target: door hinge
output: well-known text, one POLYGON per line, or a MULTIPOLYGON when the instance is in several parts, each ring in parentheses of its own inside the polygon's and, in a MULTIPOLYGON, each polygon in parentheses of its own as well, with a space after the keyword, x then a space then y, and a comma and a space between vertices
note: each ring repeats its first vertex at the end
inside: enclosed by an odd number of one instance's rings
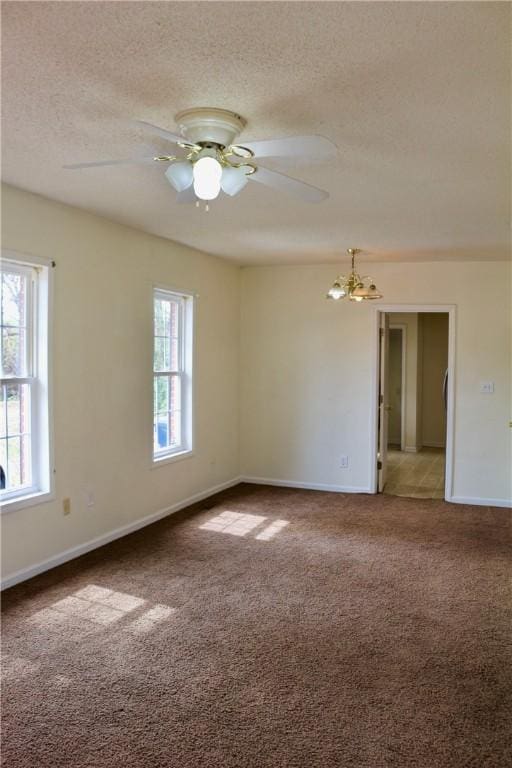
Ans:
POLYGON ((382 469, 382 462, 383 461, 379 460, 377 462, 377 469, 380 470, 382 469))

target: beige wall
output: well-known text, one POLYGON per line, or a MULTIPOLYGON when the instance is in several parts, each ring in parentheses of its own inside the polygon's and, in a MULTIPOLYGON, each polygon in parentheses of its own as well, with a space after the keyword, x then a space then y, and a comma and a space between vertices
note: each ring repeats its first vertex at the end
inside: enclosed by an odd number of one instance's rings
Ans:
POLYGON ((238 415, 239 270, 227 262, 7 186, 3 190, 3 248, 55 259, 54 324, 54 400, 56 501, 3 514, 3 575, 28 567, 239 475, 238 415), (195 369, 195 456, 151 469, 152 369, 152 283, 197 291, 195 369), (71 515, 62 516, 62 498, 71 497, 71 515), (97 504, 87 509, 85 491, 93 490, 97 504))
POLYGON ((422 328, 422 344, 420 352, 422 360, 422 394, 420 403, 423 425, 422 440, 423 446, 444 447, 446 443, 446 414, 442 392, 444 378, 448 363, 448 316, 444 314, 432 313, 422 313, 419 318, 422 328))
MULTIPOLYGON (((241 428, 242 472, 248 476, 336 488, 369 489, 371 456, 375 453, 370 441, 375 343, 375 303, 328 302, 323 298, 336 273, 336 265, 291 267, 250 267, 243 269, 242 286, 241 428), (349 454, 349 469, 340 469, 340 454, 349 454)), ((389 304, 456 304, 455 397, 455 433, 454 496, 459 499, 490 500, 506 503, 511 497, 510 365, 511 361, 510 296, 511 278, 509 262, 427 262, 417 263, 359 265, 363 274, 370 271, 389 304), (481 380, 495 381, 495 395, 480 394, 481 380)))

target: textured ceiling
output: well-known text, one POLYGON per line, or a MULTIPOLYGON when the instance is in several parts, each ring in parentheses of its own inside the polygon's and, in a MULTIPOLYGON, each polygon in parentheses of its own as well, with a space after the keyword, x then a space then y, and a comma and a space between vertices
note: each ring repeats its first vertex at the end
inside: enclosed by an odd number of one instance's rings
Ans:
POLYGON ((510 3, 500 2, 324 2, 6 2, 2 3, 3 114, 3 180, 132 226, 246 263, 307 263, 335 261, 352 244, 367 251, 366 260, 400 260, 509 258, 510 252, 510 3), (60 165, 169 149, 129 122, 138 118, 175 130, 174 113, 195 106, 215 106, 239 112, 249 121, 243 139, 260 139, 307 133, 324 134, 339 146, 337 160, 319 163, 266 164, 329 190, 331 198, 318 206, 301 203, 258 184, 249 184, 237 198, 217 200, 208 212, 177 204, 160 165, 64 171, 60 165))

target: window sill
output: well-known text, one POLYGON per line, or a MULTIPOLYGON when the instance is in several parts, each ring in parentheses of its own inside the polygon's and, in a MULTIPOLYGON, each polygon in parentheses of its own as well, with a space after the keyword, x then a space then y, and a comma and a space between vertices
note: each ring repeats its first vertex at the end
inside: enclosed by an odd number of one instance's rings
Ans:
POLYGON ((14 512, 29 507, 45 503, 55 499, 55 495, 53 492, 44 491, 40 492, 27 494, 27 495, 4 500, 0 500, 0 509, 2 514, 5 513, 14 512))
POLYGON ((151 469, 155 469, 161 466, 183 460, 188 458, 192 458, 195 455, 193 450, 187 450, 169 455, 164 456, 161 458, 153 458, 151 465, 151 469))

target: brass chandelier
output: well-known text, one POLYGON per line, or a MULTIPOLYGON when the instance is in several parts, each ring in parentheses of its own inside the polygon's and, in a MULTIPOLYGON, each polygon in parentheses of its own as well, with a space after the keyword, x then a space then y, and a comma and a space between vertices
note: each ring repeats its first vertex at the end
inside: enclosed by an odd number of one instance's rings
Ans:
POLYGON ((359 302, 367 300, 381 299, 382 295, 373 282, 372 278, 368 276, 361 277, 356 271, 355 266, 355 255, 361 251, 361 249, 353 248, 348 248, 347 252, 351 257, 351 273, 347 276, 338 276, 332 286, 327 293, 326 298, 329 299, 338 300, 348 296, 349 300, 359 302))

